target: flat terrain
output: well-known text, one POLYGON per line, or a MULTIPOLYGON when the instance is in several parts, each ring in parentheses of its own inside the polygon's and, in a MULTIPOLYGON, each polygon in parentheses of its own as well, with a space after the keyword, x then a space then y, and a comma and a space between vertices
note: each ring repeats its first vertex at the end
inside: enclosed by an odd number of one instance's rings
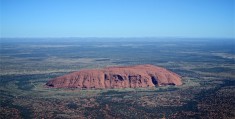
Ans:
POLYGON ((235 39, 156 39, 152 38, 132 39, 112 39, 90 38, 83 39, 81 38, 65 39, 0 39, 0 67, 1 71, 0 78, 0 102, 1 106, 0 111, 0 119, 11 118, 11 119, 26 118, 99 118, 103 119, 118 118, 180 118, 235 118, 235 39), (182 76, 183 82, 183 86, 172 86, 148 88, 95 90, 63 89, 50 88, 45 87, 45 83, 53 78, 75 71, 82 69, 101 68, 109 66, 119 66, 136 65, 138 64, 150 64, 164 67, 182 76))

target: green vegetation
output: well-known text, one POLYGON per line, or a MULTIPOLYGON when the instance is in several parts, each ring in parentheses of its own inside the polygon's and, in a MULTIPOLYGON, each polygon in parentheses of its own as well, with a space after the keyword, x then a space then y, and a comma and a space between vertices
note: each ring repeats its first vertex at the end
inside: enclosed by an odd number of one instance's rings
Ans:
POLYGON ((231 73, 235 73, 235 69, 234 69, 227 67, 215 67, 211 68, 196 68, 192 70, 203 72, 217 73, 220 73, 223 72, 221 73, 226 72, 231 73))
POLYGON ((151 41, 153 42, 129 42, 125 45, 127 42, 79 42, 73 41, 65 44, 60 42, 56 43, 47 42, 31 43, 2 43, 0 59, 1 59, 0 90, 0 118, 80 118, 84 117, 89 118, 110 118, 114 117, 125 118, 161 118, 165 115, 168 118, 222 118, 226 117, 231 118, 235 117, 234 110, 235 89, 234 82, 235 77, 234 72, 235 67, 234 60, 234 52, 231 52, 232 46, 217 42, 201 41, 195 42, 191 41, 179 42, 175 41, 169 42, 151 41), (85 68, 98 68, 116 65, 135 65, 137 64, 151 64, 164 67, 181 75, 184 84, 181 86, 171 86, 133 89, 129 88, 124 89, 82 90, 71 88, 58 89, 45 87, 45 83, 52 78, 85 68), (220 45, 219 49, 213 48, 220 45))

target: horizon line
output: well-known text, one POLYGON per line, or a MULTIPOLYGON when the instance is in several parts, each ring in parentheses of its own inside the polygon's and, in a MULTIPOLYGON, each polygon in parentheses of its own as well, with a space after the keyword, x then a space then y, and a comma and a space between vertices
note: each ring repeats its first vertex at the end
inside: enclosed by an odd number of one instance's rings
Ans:
POLYGON ((141 38, 171 38, 169 39, 173 38, 186 39, 184 38, 195 39, 201 39, 199 38, 208 39, 223 39, 221 38, 226 39, 235 39, 235 37, 190 37, 174 36, 168 36, 170 37, 166 36, 159 37, 155 36, 145 36, 141 37, 139 36, 135 36, 121 37, 123 36, 117 37, 110 37, 106 36, 108 37, 103 36, 105 37, 97 36, 82 37, 80 36, 81 37, 77 36, 72 36, 56 37, 53 36, 49 37, 43 37, 45 36, 41 37, 0 37, 0 39, 18 39, 16 38, 21 39, 29 39, 33 38, 32 39, 36 38, 34 39, 40 38, 44 39, 49 38, 55 39, 66 38, 99 38, 97 39, 103 38, 107 39, 108 38, 114 38, 112 39, 121 38, 127 39, 130 38, 138 38, 136 39, 141 38))

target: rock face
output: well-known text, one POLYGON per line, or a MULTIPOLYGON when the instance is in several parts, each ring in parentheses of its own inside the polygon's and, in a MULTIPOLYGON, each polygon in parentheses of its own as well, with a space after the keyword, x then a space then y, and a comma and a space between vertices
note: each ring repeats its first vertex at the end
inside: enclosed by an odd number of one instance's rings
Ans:
POLYGON ((79 88, 94 89, 115 88, 132 88, 145 87, 149 87, 167 85, 180 85, 182 84, 180 76, 166 69, 159 67, 151 65, 135 65, 137 66, 115 67, 108 67, 103 69, 99 69, 83 70, 75 72, 62 76, 53 79, 46 83, 46 85, 50 87, 63 88, 79 88))

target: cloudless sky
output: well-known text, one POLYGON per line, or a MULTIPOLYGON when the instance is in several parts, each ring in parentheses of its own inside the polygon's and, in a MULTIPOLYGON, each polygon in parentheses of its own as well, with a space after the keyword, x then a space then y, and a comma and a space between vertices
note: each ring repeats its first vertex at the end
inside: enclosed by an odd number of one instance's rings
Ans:
POLYGON ((0 0, 0 37, 192 37, 235 38, 235 0, 0 0))

